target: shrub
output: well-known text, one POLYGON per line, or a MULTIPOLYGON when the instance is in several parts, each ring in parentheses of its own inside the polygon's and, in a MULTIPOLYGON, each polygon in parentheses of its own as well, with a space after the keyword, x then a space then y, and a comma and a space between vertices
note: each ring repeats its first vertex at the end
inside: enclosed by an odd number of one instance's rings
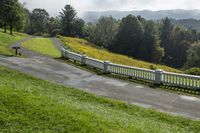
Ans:
POLYGON ((185 70, 185 73, 188 74, 195 75, 199 75, 200 77, 200 68, 192 68, 185 70))

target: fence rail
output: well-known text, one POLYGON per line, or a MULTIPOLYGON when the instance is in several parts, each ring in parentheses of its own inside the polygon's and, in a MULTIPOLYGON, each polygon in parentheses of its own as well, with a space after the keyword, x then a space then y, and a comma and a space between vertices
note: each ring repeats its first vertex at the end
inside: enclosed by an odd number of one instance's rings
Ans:
POLYGON ((107 61, 103 61, 92 58, 72 52, 63 48, 62 47, 61 53, 63 58, 74 60, 79 62, 83 65, 86 65, 100 70, 105 73, 111 73, 120 75, 127 76, 139 79, 150 81, 156 84, 164 84, 173 86, 186 87, 190 89, 196 90, 200 90, 200 76, 198 76, 182 74, 167 72, 164 71, 159 69, 160 70, 152 70, 134 67, 127 66, 111 63, 107 61))
POLYGON ((86 57, 85 64, 86 65, 96 68, 102 70, 104 69, 104 62, 99 60, 88 57, 86 57))
POLYGON ((155 71, 151 70, 138 68, 132 67, 121 65, 110 63, 109 66, 109 72, 121 75, 133 77, 142 79, 147 80, 154 81, 155 79, 155 71))
POLYGON ((70 52, 68 52, 67 57, 70 59, 81 62, 82 60, 82 56, 76 53, 70 52))

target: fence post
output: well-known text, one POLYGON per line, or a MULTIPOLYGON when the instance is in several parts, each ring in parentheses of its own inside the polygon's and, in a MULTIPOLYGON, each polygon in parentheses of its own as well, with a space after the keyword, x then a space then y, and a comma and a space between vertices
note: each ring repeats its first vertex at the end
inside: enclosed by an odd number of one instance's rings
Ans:
POLYGON ((156 69, 158 70, 155 70, 155 84, 160 85, 162 84, 163 80, 163 73, 164 71, 160 69, 156 69))
POLYGON ((86 58, 87 56, 86 55, 82 55, 81 58, 81 65, 84 65, 82 66, 86 65, 86 58))
POLYGON ((65 56, 65 48, 63 46, 61 49, 61 57, 64 58, 65 56))
POLYGON ((69 53, 68 55, 69 51, 67 50, 65 50, 64 54, 64 58, 68 60, 70 58, 68 57, 69 53))
POLYGON ((109 66, 110 62, 109 61, 105 61, 104 63, 104 67, 103 72, 104 74, 108 74, 109 72, 109 66))

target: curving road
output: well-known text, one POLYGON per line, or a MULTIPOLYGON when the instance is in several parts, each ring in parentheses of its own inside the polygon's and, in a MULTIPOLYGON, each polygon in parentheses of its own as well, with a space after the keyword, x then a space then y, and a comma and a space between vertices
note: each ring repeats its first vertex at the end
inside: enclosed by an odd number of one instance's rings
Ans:
MULTIPOLYGON (((22 53, 29 57, 29 58, 6 57, 0 56, 0 65, 8 67, 22 72, 33 76, 38 78, 50 81, 79 89, 102 96, 120 100, 127 102, 131 104, 137 105, 148 108, 153 108, 160 111, 168 112, 174 114, 192 118, 200 119, 200 98, 186 96, 164 91, 165 90, 154 89, 141 85, 130 82, 123 81, 116 79, 100 76, 94 74, 80 69, 65 63, 59 62, 54 59, 40 55, 34 53, 25 49, 22 49, 22 53)), ((61 44, 59 40, 55 38, 51 38, 52 40, 58 48, 61 48, 61 44)), ((19 42, 14 45, 20 45, 21 42, 19 42)))

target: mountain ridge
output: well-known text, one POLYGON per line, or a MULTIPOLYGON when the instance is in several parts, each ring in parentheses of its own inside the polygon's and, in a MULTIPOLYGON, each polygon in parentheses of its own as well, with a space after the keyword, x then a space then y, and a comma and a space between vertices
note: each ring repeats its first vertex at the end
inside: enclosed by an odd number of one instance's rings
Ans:
POLYGON ((147 19, 154 20, 159 20, 163 18, 167 17, 178 20, 181 19, 195 19, 200 20, 200 10, 196 9, 191 10, 179 9, 175 9, 173 10, 160 10, 156 11, 146 10, 142 10, 124 11, 111 10, 109 11, 89 11, 84 14, 83 19, 88 22, 92 22, 96 21, 99 17, 104 16, 112 16, 116 19, 120 19, 130 14, 132 14, 136 16, 140 15, 141 16, 147 19))

